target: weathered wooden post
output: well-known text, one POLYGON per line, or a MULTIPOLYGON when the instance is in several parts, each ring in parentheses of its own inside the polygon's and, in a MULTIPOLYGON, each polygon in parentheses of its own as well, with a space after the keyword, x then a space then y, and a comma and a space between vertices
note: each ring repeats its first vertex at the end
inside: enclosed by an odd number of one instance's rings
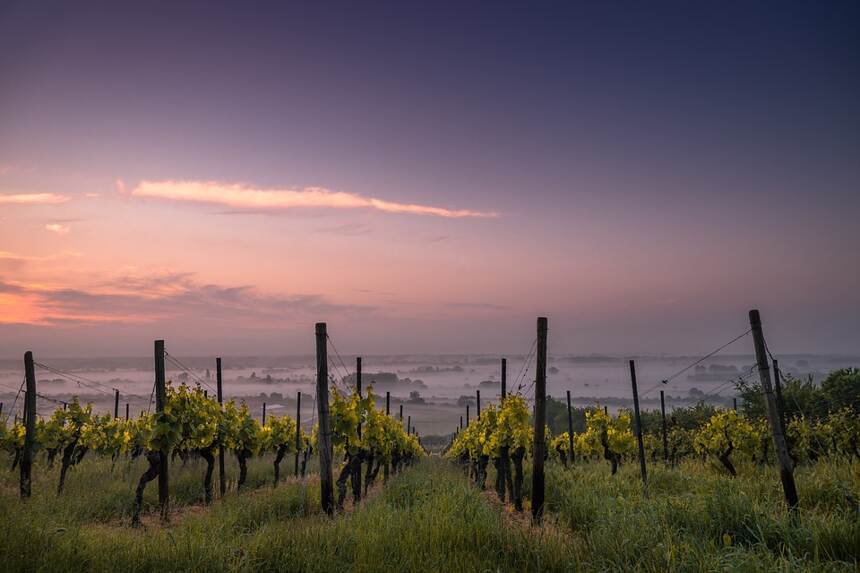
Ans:
POLYGON ((604 406, 604 412, 607 416, 608 414, 608 406, 604 406))
POLYGON ((463 416, 461 414, 460 418, 458 431, 459 429, 460 431, 463 427, 463 416))
POLYGON ((299 477, 299 460, 302 447, 301 434, 301 391, 297 391, 296 425, 296 429, 295 444, 296 448, 295 459, 295 465, 294 469, 295 477, 299 477))
POLYGON ((400 404, 399 407, 399 419, 402 423, 403 419, 403 404, 400 404))
POLYGON ((3 402, 0 402, 0 417, 2 417, 3 410, 3 406, 4 406, 3 402))
POLYGON ((467 403, 466 406, 466 426, 468 429, 468 427, 470 423, 470 404, 467 403))
POLYGON ((119 408, 119 390, 115 388, 114 413, 114 419, 118 418, 119 408))
MULTIPOLYGON (((390 462, 386 461, 383 467, 383 479, 384 483, 387 483, 390 473, 390 462)), ((386 391, 385 408, 386 416, 390 416, 390 391, 386 391)))
POLYGON ((263 402, 262 407, 262 425, 265 426, 266 420, 266 402, 263 402))
POLYGON ((544 461, 545 453, 546 396, 547 331, 548 327, 548 322, 546 317, 538 317, 537 322, 537 342, 536 365, 534 433, 532 483, 532 512, 533 520, 540 521, 542 517, 544 507, 545 491, 544 461))
POLYGON ((661 411, 662 430, 662 434, 663 454, 664 462, 668 462, 668 445, 667 426, 665 406, 665 394, 663 390, 660 391, 661 411))
POLYGON ((318 444, 320 465, 321 507, 330 516, 333 512, 332 454, 329 419, 328 372, 327 347, 327 334, 326 323, 317 323, 315 328, 316 340, 317 374, 317 397, 319 428, 318 433, 318 444))
POLYGON ((125 408, 125 420, 128 421, 129 419, 129 403, 126 403, 125 408))
POLYGON ((407 418, 407 432, 406 430, 407 435, 411 433, 411 416, 410 414, 407 418))
POLYGON ((27 351, 24 356, 26 389, 24 397, 24 414, 25 434, 24 445, 20 462, 20 498, 29 498, 31 494, 31 477, 33 457, 33 451, 36 435, 36 382, 33 355, 31 351, 27 351))
POLYGON ((481 408, 480 390, 476 390, 476 403, 477 419, 480 420, 481 408))
POLYGON ((737 397, 733 398, 733 408, 736 413, 738 410, 737 397))
POLYGON ((507 394, 506 381, 507 383, 506 376, 507 370, 506 358, 501 358, 501 399, 503 402, 507 394))
MULTIPOLYGON (((362 397, 362 357, 356 357, 356 392, 360 400, 362 397)), ((359 439, 361 439, 362 433, 362 426, 360 418, 357 427, 357 435, 359 439)))
MULTIPOLYGON (((358 457, 357 470, 351 476, 353 487, 354 501, 359 502, 361 491, 362 471, 361 452, 356 453, 358 457)), ((356 357, 356 390, 359 400, 362 398, 362 357, 356 357)), ((357 428, 357 437, 360 441, 362 437, 362 427, 360 413, 357 428)))
MULTIPOLYGON (((225 451, 223 443, 219 443, 219 491, 222 498, 225 496, 226 490, 225 460, 225 451)), ((220 407, 223 412, 223 399, 222 376, 222 361, 220 357, 216 357, 216 379, 217 399, 220 407)), ((219 442, 222 442, 222 437, 219 435, 219 442)))
MULTIPOLYGON (((164 357, 165 359, 164 340, 155 340, 154 345, 155 379, 156 391, 156 411, 159 413, 163 412, 167 402, 164 357)), ((163 450, 159 452, 159 469, 158 480, 159 500, 162 519, 166 520, 168 516, 169 488, 168 457, 168 452, 163 450)))
POLYGON ((774 448, 780 468, 780 476, 787 505, 792 513, 796 511, 799 501, 793 474, 793 467, 779 419, 778 409, 771 382, 770 371, 760 315, 757 308, 749 311, 750 324, 753 337, 760 380, 765 398, 768 419, 773 438, 774 448))
POLYGON ((566 391, 567 407, 568 426, 569 440, 569 457, 571 464, 574 462, 574 446, 572 414, 571 401, 571 394, 569 390, 566 391))
POLYGON ((643 435, 640 413, 638 392, 636 379, 635 364, 633 360, 629 360, 629 364, 631 379, 634 406, 635 430, 638 447, 638 453, 640 465, 640 471, 643 484, 647 484, 647 474, 645 458, 643 435))

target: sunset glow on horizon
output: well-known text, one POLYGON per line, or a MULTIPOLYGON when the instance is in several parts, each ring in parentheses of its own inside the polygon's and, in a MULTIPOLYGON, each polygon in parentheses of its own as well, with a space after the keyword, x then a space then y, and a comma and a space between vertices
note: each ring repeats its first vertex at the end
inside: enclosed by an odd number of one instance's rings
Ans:
POLYGON ((184 354, 306 354, 313 350, 313 323, 325 320, 344 353, 499 353, 528 351, 537 315, 549 316, 553 353, 696 353, 745 331, 749 308, 761 308, 770 343, 786 352, 860 353, 860 161, 860 87, 856 5, 763 7, 711 6, 683 15, 645 8, 565 5, 421 7, 345 5, 335 16, 318 7, 271 6, 256 13, 233 13, 228 6, 78 6, 23 2, 3 6, 0 23, 0 357, 19 357, 27 349, 54 356, 146 355, 154 338, 165 338, 184 354))

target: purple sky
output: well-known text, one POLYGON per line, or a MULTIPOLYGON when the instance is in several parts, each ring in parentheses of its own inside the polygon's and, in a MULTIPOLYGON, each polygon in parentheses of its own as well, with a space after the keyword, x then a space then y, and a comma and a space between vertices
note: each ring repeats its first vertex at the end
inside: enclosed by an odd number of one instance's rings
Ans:
POLYGON ((184 354, 289 354, 311 352, 313 322, 325 319, 343 352, 525 352, 534 336, 534 316, 550 317, 550 352, 689 353, 709 350, 746 329, 746 311, 759 307, 771 345, 783 352, 860 353, 860 6, 856 2, 776 3, 728 2, 692 7, 685 3, 393 3, 320 3, 311 7, 207 2, 0 2, 0 356, 18 357, 25 349, 53 355, 148 354, 152 338, 166 338, 184 354))

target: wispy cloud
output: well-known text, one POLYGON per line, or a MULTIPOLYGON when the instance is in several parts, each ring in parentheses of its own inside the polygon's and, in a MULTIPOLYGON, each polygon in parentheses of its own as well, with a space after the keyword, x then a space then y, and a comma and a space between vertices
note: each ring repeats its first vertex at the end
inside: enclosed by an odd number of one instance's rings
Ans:
POLYGON ((210 181, 141 181, 130 193, 138 197, 149 197, 179 201, 220 204, 239 209, 272 209, 276 210, 300 208, 363 209, 372 209, 390 213, 427 215, 449 218, 491 218, 500 216, 497 212, 446 208, 417 204, 396 202, 318 187, 308 187, 300 189, 261 189, 239 184, 233 184, 210 181))
POLYGON ((21 193, 17 194, 0 194, 0 204, 57 204, 64 203, 70 200, 69 196, 52 193, 21 193))
POLYGON ((356 223, 354 224, 347 224, 329 227, 319 228, 317 232, 326 234, 330 234, 348 236, 354 236, 368 234, 372 232, 372 227, 365 225, 356 223))
POLYGON ((72 288, 0 279, 0 323, 19 323, 47 326, 79 324, 120 323, 149 323, 173 319, 198 323, 211 322, 227 325, 280 326, 284 320, 317 319, 324 316, 357 314, 363 316, 374 311, 373 306, 334 304, 319 295, 273 295, 262 293, 250 286, 223 286, 198 282, 192 273, 166 273, 152 275, 125 275, 95 282, 84 288, 72 288))
POLYGON ((45 225, 45 229, 49 231, 60 235, 67 234, 70 230, 70 226, 58 223, 50 223, 45 225))

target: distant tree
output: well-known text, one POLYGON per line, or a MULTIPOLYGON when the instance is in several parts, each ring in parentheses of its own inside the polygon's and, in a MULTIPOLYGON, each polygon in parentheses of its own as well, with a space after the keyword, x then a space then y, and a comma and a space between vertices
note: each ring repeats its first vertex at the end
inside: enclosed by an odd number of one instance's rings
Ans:
POLYGON ((860 412, 860 369, 856 368, 845 368, 832 371, 821 384, 821 389, 828 402, 829 410, 835 411, 845 407, 849 407, 853 408, 855 412, 860 412))

